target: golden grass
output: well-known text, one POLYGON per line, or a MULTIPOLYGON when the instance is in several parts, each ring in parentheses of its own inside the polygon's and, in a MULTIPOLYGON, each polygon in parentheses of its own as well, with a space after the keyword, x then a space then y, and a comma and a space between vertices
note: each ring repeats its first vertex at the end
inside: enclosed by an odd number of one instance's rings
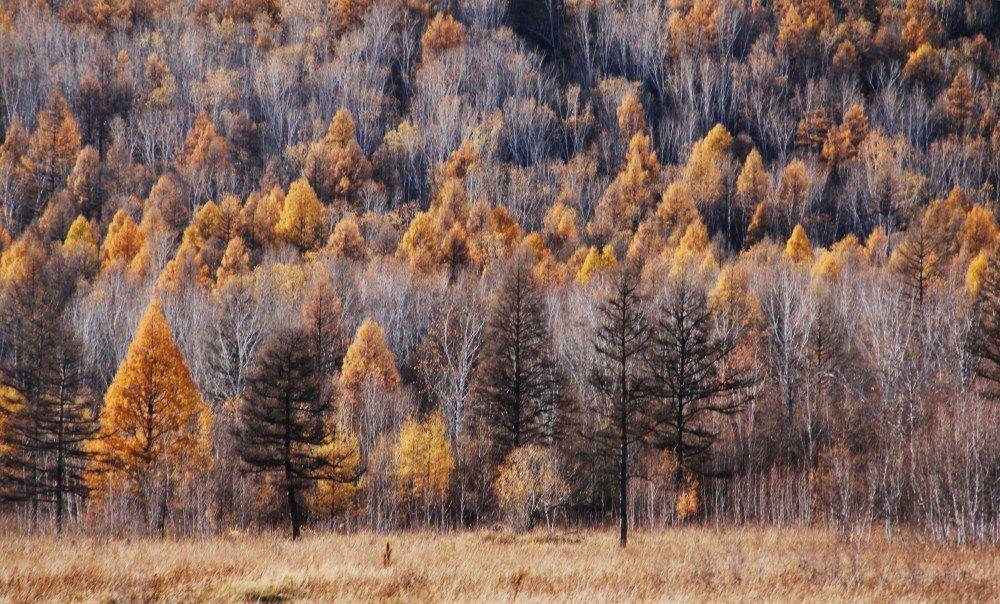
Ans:
POLYGON ((820 529, 722 529, 691 528, 637 533, 626 551, 618 549, 614 532, 507 535, 487 532, 332 535, 308 536, 294 543, 278 535, 220 537, 206 540, 138 541, 9 536, 0 540, 0 599, 15 601, 66 600, 105 601, 285 601, 289 600, 498 601, 754 600, 867 601, 998 601, 999 548, 958 549, 913 540, 846 542, 820 529), (387 540, 392 551, 388 566, 384 562, 387 540))

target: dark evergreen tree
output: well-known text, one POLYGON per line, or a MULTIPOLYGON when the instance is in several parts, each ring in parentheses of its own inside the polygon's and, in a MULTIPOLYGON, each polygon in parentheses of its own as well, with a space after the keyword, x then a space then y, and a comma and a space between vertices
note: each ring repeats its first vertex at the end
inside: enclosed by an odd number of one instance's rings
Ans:
POLYGON ((617 480, 621 547, 626 546, 628 531, 628 484, 630 477, 629 462, 636 446, 648 433, 648 417, 649 389, 642 361, 650 343, 650 334, 645 297, 640 293, 638 276, 632 270, 621 270, 616 276, 612 290, 599 307, 599 324, 594 337, 595 360, 590 370, 588 381, 600 395, 593 406, 597 424, 584 429, 584 436, 595 443, 597 453, 613 459, 617 462, 617 480))
POLYGON ((712 311, 703 288, 687 274, 672 279, 659 305, 652 342, 646 357, 653 396, 653 446, 674 453, 676 465, 674 485, 680 487, 685 470, 708 475, 708 470, 697 465, 718 437, 718 432, 709 421, 712 415, 731 415, 740 411, 746 402, 740 393, 752 384, 748 375, 729 362, 737 344, 736 340, 714 334, 712 311))
POLYGON ((265 343, 256 366, 248 380, 248 386, 236 431, 236 448, 242 460, 257 472, 279 472, 286 499, 293 538, 298 538, 304 518, 304 508, 299 500, 301 492, 317 480, 345 480, 341 465, 343 460, 332 457, 326 444, 332 440, 332 424, 327 416, 331 407, 331 399, 322 395, 322 381, 315 354, 305 331, 297 329, 285 329, 276 333, 265 343))
POLYGON ((498 289, 487 327, 483 354, 478 371, 476 389, 480 426, 489 437, 498 459, 503 459, 513 449, 530 444, 549 444, 564 434, 569 410, 569 400, 564 379, 552 356, 549 330, 545 314, 545 304, 538 286, 534 281, 529 264, 518 259, 512 265, 498 289))

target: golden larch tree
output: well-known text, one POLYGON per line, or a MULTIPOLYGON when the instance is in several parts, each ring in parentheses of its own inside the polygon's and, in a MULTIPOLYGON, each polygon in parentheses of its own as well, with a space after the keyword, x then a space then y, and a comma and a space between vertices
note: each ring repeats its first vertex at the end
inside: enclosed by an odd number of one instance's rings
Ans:
POLYGON ((660 167, 656 153, 651 150, 651 140, 646 134, 638 133, 632 137, 622 171, 610 185, 598 203, 590 229, 596 235, 609 237, 620 231, 631 232, 646 212, 657 204, 659 195, 660 167))
POLYGON ((41 195, 46 196, 52 193, 61 185, 73 166, 81 144, 81 134, 63 95, 56 92, 48 101, 38 116, 38 124, 32 136, 26 153, 22 159, 23 167, 32 177, 37 191, 41 195))
POLYGON ((783 257, 796 264, 811 264, 815 258, 813 250, 809 239, 804 229, 801 225, 796 225, 786 244, 783 257))
POLYGON ((317 194, 324 203, 332 204, 338 209, 357 210, 357 198, 361 190, 371 181, 373 169, 356 139, 356 123, 350 112, 342 107, 334 116, 323 139, 310 145, 302 175, 310 182, 317 194))
POLYGON ((600 250, 595 246, 591 246, 585 259, 576 276, 578 282, 585 284, 598 275, 618 266, 617 258, 613 249, 610 245, 606 245, 600 250))
POLYGON ((410 502, 420 502, 426 520, 429 520, 434 504, 443 505, 455 466, 451 450, 451 444, 446 434, 445 422, 439 413, 432 413, 421 422, 409 417, 403 425, 395 452, 395 459, 398 477, 402 486, 403 493, 410 502))
POLYGON ((463 44, 466 38, 464 26, 448 14, 439 11, 432 20, 428 23, 427 28, 422 38, 422 42, 425 59, 432 57, 463 44))
POLYGON ((282 208, 279 220, 275 228, 276 234, 286 242, 297 248, 300 252, 304 252, 315 249, 322 244, 327 229, 327 213, 307 179, 297 179, 290 187, 282 208))
POLYGON ((105 396, 105 405, 100 415, 101 438, 95 441, 95 452, 107 468, 107 472, 99 474, 100 483, 110 488, 125 482, 144 498, 144 485, 162 485, 160 527, 164 522, 172 483, 183 476, 207 467, 210 463, 210 441, 211 413, 199 394, 185 359, 175 342, 159 302, 153 299, 141 320, 133 340, 105 396))
POLYGON ((74 221, 71 225, 64 240, 62 250, 67 257, 72 258, 79 259, 87 263, 96 261, 98 250, 95 242, 91 222, 81 214, 74 221))
POLYGON ((753 149, 748 155, 737 178, 736 187, 736 198, 742 209, 751 213, 757 205, 766 200, 770 190, 770 177, 764 167, 762 158, 757 149, 753 149))
POLYGON ((393 389, 399 385, 400 379, 394 355, 385 344, 382 329, 373 319, 367 318, 359 327, 354 338, 345 355, 341 372, 341 384, 346 401, 353 406, 358 403, 366 387, 373 386, 382 389, 393 389))
POLYGON ((120 210, 114 215, 101 249, 102 269, 115 264, 124 266, 133 260, 142 248, 145 241, 145 235, 140 228, 124 210, 120 210))
POLYGON ((352 260, 363 260, 366 255, 366 243, 359 226, 357 217, 353 214, 348 214, 337 223, 328 241, 327 246, 334 255, 352 260))

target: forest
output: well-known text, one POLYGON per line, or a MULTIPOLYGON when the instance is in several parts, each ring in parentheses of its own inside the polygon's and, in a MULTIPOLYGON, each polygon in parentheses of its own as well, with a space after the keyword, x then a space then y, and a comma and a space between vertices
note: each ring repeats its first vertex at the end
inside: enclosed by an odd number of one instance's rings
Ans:
POLYGON ((0 0, 0 518, 19 532, 208 537, 233 531, 330 532, 507 528, 603 527, 624 547, 634 529, 695 526, 833 527, 847 538, 916 533, 941 543, 991 547, 1000 542, 1000 4, 980 0, 0 0))

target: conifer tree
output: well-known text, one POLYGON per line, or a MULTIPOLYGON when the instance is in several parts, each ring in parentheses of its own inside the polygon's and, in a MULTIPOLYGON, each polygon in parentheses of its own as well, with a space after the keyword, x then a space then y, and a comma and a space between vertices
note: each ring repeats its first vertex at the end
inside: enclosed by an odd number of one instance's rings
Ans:
POLYGON ((614 282, 610 291, 599 307, 599 319, 597 331, 594 336, 594 346, 597 356, 590 370, 588 381, 599 394, 595 409, 598 422, 583 434, 594 443, 597 453, 615 460, 617 467, 617 481, 620 534, 620 545, 625 548, 628 537, 628 485, 632 474, 629 465, 634 455, 634 448, 648 433, 648 410, 649 392, 643 360, 650 343, 650 326, 647 319, 646 299, 640 290, 639 278, 633 270, 626 268, 616 270, 614 282))
POLYGON ((517 257, 500 285, 488 319, 481 364, 478 371, 476 391, 481 427, 490 439, 495 454, 500 461, 513 449, 530 444, 546 445, 559 437, 564 430, 568 400, 562 375, 553 358, 550 346, 550 337, 542 294, 532 275, 529 263, 517 257))
POLYGON ((399 385, 400 379, 394 355, 386 346, 381 328, 375 321, 369 318, 362 322, 357 331, 355 337, 343 358, 341 373, 341 384, 346 401, 353 405, 359 403, 364 390, 370 387, 375 387, 382 390, 393 389, 399 385))
POLYGON ((994 252, 987 260, 987 267, 981 276, 976 301, 975 313, 976 323, 971 335, 971 351, 976 361, 975 368, 976 375, 986 382, 985 392, 992 400, 1000 400, 1000 267, 998 255, 994 252))
POLYGON ((305 515, 301 493, 317 480, 354 481, 358 477, 353 473, 345 473, 345 464, 349 464, 349 455, 332 455, 333 449, 329 445, 336 435, 332 433, 334 424, 328 418, 332 403, 330 398, 322 395, 322 385, 316 357, 306 333, 299 329, 284 329, 271 336, 262 349, 256 366, 250 377, 247 392, 239 412, 239 422, 234 435, 239 456, 256 472, 278 474, 286 505, 293 539, 298 538, 305 515))
POLYGON ((58 93, 51 96, 38 118, 38 125, 33 134, 26 154, 23 159, 24 167, 33 179, 38 198, 32 202, 45 199, 61 185, 73 166, 76 156, 81 144, 81 135, 64 97, 58 93))
POLYGON ((918 310, 922 310, 929 290, 938 275, 938 267, 940 260, 935 244, 922 225, 915 225, 904 241, 893 253, 890 263, 899 276, 907 296, 916 306, 918 310))
POLYGON ((451 443, 447 436, 444 420, 439 413, 432 413, 422 421, 407 419, 401 430, 395 453, 397 472, 404 493, 409 500, 420 502, 423 510, 425 521, 429 520, 433 504, 444 504, 455 466, 451 450, 451 443))
POLYGON ((786 244, 783 257, 795 264, 812 264, 815 258, 812 247, 807 235, 801 225, 796 225, 786 244))
POLYGON ((315 192, 306 179, 300 179, 293 182, 285 199, 275 230, 276 234, 301 252, 305 252, 317 248, 322 244, 327 227, 326 210, 320 202, 315 192))
POLYGON ((97 423, 91 412, 92 404, 83 385, 83 366, 80 354, 82 344, 59 324, 43 334, 44 356, 35 359, 34 385, 25 384, 32 395, 31 399, 24 398, 18 412, 13 414, 2 432, 3 444, 0 448, 0 484, 5 485, 4 496, 17 500, 30 500, 33 504, 46 503, 54 507, 57 532, 61 533, 70 497, 87 495, 88 491, 84 478, 92 457, 88 446, 97 433, 97 423))
POLYGON ((303 172, 303 177, 311 184, 317 195, 324 203, 332 204, 335 209, 359 210, 357 197, 362 188, 372 180, 372 166, 364 154, 356 138, 356 123, 348 110, 342 108, 335 115, 323 140, 313 144, 309 150, 303 172))
POLYGON ((711 423, 712 415, 731 415, 742 409, 743 401, 739 396, 732 396, 751 384, 749 380, 738 368, 725 367, 737 346, 736 340, 713 334, 713 310, 702 287, 688 273, 671 279, 657 312, 651 344, 646 355, 652 397, 653 445, 672 453, 675 463, 674 486, 680 489, 685 471, 708 473, 707 469, 698 467, 697 463, 718 438, 718 431, 711 423))
POLYGON ((201 398, 184 357, 174 340, 159 302, 154 299, 148 306, 116 375, 105 396, 105 404, 100 416, 101 436, 96 442, 95 451, 107 470, 95 478, 102 487, 113 488, 124 482, 144 499, 147 488, 160 485, 158 528, 163 533, 167 517, 170 493, 179 477, 210 465, 209 434, 212 414, 201 398))

